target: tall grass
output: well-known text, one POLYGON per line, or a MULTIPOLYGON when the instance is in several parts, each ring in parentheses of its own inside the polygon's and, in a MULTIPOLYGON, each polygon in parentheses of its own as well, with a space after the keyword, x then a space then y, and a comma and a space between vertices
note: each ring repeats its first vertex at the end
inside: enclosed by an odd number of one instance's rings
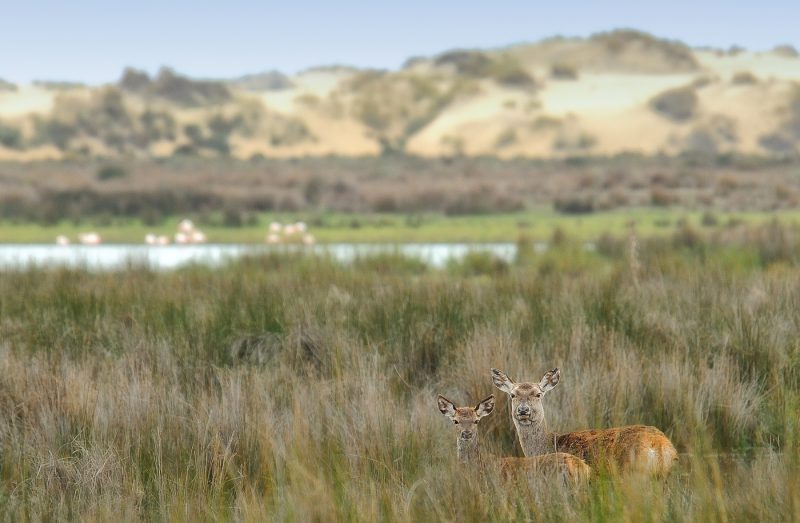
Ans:
MULTIPOLYGON (((392 255, 344 267, 324 258, 282 255, 246 259, 218 271, 196 267, 164 274, 137 267, 110 273, 35 268, 2 274, 0 281, 0 503, 6 519, 213 519, 325 521, 527 520, 797 520, 800 516, 800 336, 800 271, 792 258, 771 261, 760 258, 749 245, 685 245, 661 239, 638 244, 636 279, 624 238, 618 247, 587 254, 566 241, 544 255, 531 255, 513 266, 500 266, 473 256, 440 272, 392 255), (436 409, 436 392, 470 405, 492 391, 488 370, 495 365, 519 379, 534 378, 555 365, 562 369, 562 383, 546 400, 550 428, 564 430, 637 423, 654 424, 666 432, 681 452, 679 465, 665 485, 617 478, 598 478, 586 489, 571 493, 550 482, 508 485, 493 473, 466 469, 456 462, 455 435, 436 409)), ((480 427, 484 454, 519 455, 502 394, 495 412, 480 427)))

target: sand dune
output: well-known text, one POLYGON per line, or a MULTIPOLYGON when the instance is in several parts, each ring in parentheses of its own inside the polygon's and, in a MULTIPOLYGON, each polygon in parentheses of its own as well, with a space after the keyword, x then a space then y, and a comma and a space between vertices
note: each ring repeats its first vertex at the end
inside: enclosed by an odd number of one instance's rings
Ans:
MULTIPOLYGON (((279 89, 258 90, 258 82, 247 83, 247 90, 234 81, 226 85, 233 96, 220 102, 179 106, 141 91, 112 87, 59 91, 30 85, 0 92, 0 127, 12 130, 0 135, 0 158, 22 160, 80 155, 134 154, 164 156, 179 151, 206 155, 229 154, 233 156, 374 155, 389 147, 429 156, 454 154, 541 157, 624 153, 736 152, 761 155, 794 154, 800 149, 800 59, 787 52, 730 52, 689 48, 682 44, 630 31, 619 31, 582 39, 555 38, 536 43, 483 51, 464 51, 413 60, 402 71, 366 72, 344 67, 313 68, 287 79, 279 89), (654 111, 652 100, 676 88, 685 92, 654 111)), ((171 76, 174 88, 192 88, 192 80, 171 76)), ((225 92, 207 81, 194 92, 225 92)), ((180 93, 169 91, 169 95, 181 101, 180 93)))

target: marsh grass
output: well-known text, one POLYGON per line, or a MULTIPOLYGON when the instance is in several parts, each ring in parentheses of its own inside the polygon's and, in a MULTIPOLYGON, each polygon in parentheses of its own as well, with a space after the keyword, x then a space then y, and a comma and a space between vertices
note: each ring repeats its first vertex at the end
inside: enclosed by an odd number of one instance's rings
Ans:
MULTIPOLYGON (((0 501, 5 519, 322 521, 539 520, 711 521, 742 520, 790 521, 800 519, 800 337, 800 278, 795 256, 762 257, 757 242, 704 242, 687 246, 668 239, 642 240, 637 247, 639 268, 634 282, 624 238, 618 248, 580 255, 568 238, 544 255, 533 254, 501 270, 477 257, 438 271, 393 254, 344 266, 322 257, 282 255, 246 258, 217 271, 196 267, 161 274, 140 266, 109 273, 34 268, 3 273, 0 282, 0 501), (494 472, 466 469, 457 463, 453 429, 436 410, 435 395, 441 392, 459 404, 471 404, 493 392, 487 369, 501 367, 517 379, 535 378, 556 365, 562 369, 562 384, 547 397, 549 427, 560 431, 637 423, 654 424, 666 432, 681 452, 680 463, 665 484, 599 476, 584 490, 571 491, 550 480, 508 486, 494 472)), ((480 425, 483 454, 519 455, 503 394, 498 396, 497 410, 480 425)))

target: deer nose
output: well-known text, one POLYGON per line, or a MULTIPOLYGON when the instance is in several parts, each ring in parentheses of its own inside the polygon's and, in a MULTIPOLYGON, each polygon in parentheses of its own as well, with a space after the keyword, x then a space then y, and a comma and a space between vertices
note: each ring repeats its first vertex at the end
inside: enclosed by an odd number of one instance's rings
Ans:
POLYGON ((461 438, 467 440, 472 438, 473 436, 473 432, 470 432, 465 431, 461 432, 461 438))
POLYGON ((530 412, 530 408, 527 406, 521 406, 517 408, 517 411, 519 415, 528 415, 530 412))

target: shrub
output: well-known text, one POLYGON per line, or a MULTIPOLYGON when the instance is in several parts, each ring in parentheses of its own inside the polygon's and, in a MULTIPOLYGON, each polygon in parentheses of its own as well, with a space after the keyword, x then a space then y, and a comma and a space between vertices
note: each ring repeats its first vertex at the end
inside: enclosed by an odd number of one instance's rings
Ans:
POLYGON ((673 192, 668 189, 661 187, 654 187, 651 191, 651 204, 656 206, 663 207, 669 206, 677 202, 677 198, 673 192))
POLYGON ((73 138, 77 137, 78 131, 75 126, 56 119, 48 119, 44 120, 36 120, 35 144, 51 144, 59 149, 64 150, 68 147, 73 138))
POLYGON ((2 79, 0 79, 0 92, 7 91, 17 91, 17 86, 14 84, 9 82, 2 79))
POLYGON ((654 97, 650 102, 650 107, 659 114, 667 118, 677 122, 683 122, 691 119, 694 115, 697 108, 698 100, 697 96, 693 88, 689 87, 682 87, 668 90, 654 97))
POLYGON ((760 136, 758 142, 761 147, 771 153, 785 155, 794 152, 796 148, 794 141, 784 134, 779 132, 770 133, 760 136))
POLYGON ((586 196, 567 196, 563 197, 558 197, 554 202, 554 209, 559 212, 565 214, 584 214, 593 213, 595 210, 595 204, 593 198, 586 196))
POLYGON ((225 207, 223 214, 223 225, 226 227, 231 227, 238 228, 243 226, 245 222, 244 214, 241 209, 237 208, 234 204, 230 204, 225 207))
POLYGON ((499 83, 506 86, 517 87, 529 87, 535 84, 534 80, 530 75, 518 61, 508 56, 504 56, 492 62, 491 67, 491 76, 499 83))
POLYGON ((708 227, 715 227, 719 225, 719 220, 716 215, 710 212, 705 212, 702 216, 701 221, 701 225, 708 227))
POLYGON ((628 49, 634 49, 646 52, 654 63, 664 62, 673 70, 689 71, 698 69, 699 65, 692 50, 687 46, 680 42, 657 38, 644 32, 628 29, 620 29, 591 36, 592 40, 600 43, 611 53, 618 55, 623 53, 628 49))
POLYGON ((5 147, 14 149, 20 146, 22 141, 22 136, 20 130, 14 127, 7 126, 1 123, 0 124, 0 145, 5 147))
POLYGON ((487 76, 491 70, 492 60, 486 54, 478 51, 456 50, 452 50, 441 54, 435 58, 434 63, 437 66, 451 66, 460 74, 476 77, 480 77, 487 76))
POLYGON ((132 68, 126 68, 119 82, 119 87, 126 91, 138 93, 144 93, 151 85, 151 80, 149 76, 146 72, 132 68))
POLYGON ((231 95, 227 87, 220 82, 195 80, 179 75, 169 68, 162 68, 157 76, 148 89, 148 93, 183 106, 194 106, 223 103, 231 100, 231 95))
POLYGON ((96 174, 96 178, 100 181, 106 181, 114 179, 121 178, 125 177, 127 174, 126 170, 120 165, 109 164, 100 167, 96 174))
POLYGON ((576 80, 578 77, 578 70, 573 66, 563 63, 554 63, 551 67, 550 72, 550 76, 555 79, 560 80, 576 80))
POLYGON ((796 58, 800 56, 797 49, 791 45, 783 44, 784 45, 779 45, 773 48, 773 53, 779 56, 790 58, 796 58))
POLYGON ((737 85, 750 85, 758 83, 758 78, 752 73, 748 71, 741 71, 734 74, 731 79, 732 84, 737 85))

